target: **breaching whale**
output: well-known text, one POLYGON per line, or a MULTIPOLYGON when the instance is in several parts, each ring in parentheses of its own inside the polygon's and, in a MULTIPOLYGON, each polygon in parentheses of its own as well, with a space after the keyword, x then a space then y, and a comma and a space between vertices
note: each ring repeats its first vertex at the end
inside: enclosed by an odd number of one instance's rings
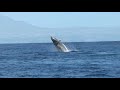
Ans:
POLYGON ((70 52, 70 51, 61 41, 61 40, 56 39, 56 38, 51 36, 51 39, 53 43, 58 50, 58 51, 63 52, 70 52))

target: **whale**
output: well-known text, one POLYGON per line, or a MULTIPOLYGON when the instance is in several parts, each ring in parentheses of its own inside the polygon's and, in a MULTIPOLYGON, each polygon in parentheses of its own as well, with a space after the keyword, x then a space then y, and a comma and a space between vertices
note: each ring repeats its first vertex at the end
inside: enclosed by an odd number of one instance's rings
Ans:
POLYGON ((70 52, 70 51, 61 41, 61 40, 56 39, 56 38, 51 36, 51 39, 53 43, 57 49, 58 51, 63 52, 70 52))

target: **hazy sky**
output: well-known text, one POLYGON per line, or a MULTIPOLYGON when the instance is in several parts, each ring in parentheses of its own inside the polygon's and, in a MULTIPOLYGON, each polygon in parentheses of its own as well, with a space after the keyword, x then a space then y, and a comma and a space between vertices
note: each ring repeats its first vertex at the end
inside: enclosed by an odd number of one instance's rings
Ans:
POLYGON ((71 27, 119 27, 120 25, 120 12, 0 12, 1 16, 2 15, 8 16, 16 20, 25 21, 31 24, 36 25, 40 27, 54 28, 71 27))
MULTIPOLYGON (((36 30, 35 31, 35 28, 31 29, 33 28, 29 26, 25 26, 27 27, 27 29, 24 27, 19 27, 20 24, 18 24, 14 23, 12 30, 8 30, 12 27, 11 26, 10 22, 8 22, 7 27, 5 22, 4 24, 1 18, 1 23, 0 25, 5 24, 4 26, 1 26, 0 35, 0 43, 3 42, 50 42, 50 35, 54 35, 61 39, 65 41, 79 41, 77 42, 82 41, 110 41, 115 40, 120 41, 120 12, 0 12, 0 15, 7 16, 13 19, 14 20, 20 21, 24 21, 30 24, 35 25, 40 27, 42 27, 36 30), (77 28, 80 27, 97 27, 99 28, 89 28, 89 30, 84 28, 77 28), (41 28, 43 27, 47 28, 51 28, 53 29, 42 30, 41 28), (99 27, 110 27, 106 29, 100 28, 99 27), (3 30, 3 28, 5 28, 7 29, 3 30), (69 28, 73 27, 72 28, 72 29, 69 28), (13 30, 14 29, 16 30, 13 30)), ((5 16, 4 20, 6 18, 5 16)))

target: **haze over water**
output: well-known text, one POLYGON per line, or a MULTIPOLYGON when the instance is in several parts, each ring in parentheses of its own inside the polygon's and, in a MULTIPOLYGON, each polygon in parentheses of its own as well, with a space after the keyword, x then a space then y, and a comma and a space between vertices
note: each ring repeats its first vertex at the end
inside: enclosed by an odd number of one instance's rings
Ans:
POLYGON ((54 36, 59 39, 60 39, 65 42, 75 42, 102 41, 120 41, 120 13, 118 12, 0 12, 0 43, 36 43, 51 42, 49 38, 51 34, 53 36, 54 36))

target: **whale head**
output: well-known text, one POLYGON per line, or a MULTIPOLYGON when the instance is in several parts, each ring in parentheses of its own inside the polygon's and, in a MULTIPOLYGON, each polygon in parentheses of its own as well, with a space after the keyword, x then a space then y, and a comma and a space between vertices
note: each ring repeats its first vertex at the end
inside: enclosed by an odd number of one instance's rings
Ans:
POLYGON ((57 39, 51 36, 51 39, 56 46, 59 42, 60 43, 61 42, 57 39))

